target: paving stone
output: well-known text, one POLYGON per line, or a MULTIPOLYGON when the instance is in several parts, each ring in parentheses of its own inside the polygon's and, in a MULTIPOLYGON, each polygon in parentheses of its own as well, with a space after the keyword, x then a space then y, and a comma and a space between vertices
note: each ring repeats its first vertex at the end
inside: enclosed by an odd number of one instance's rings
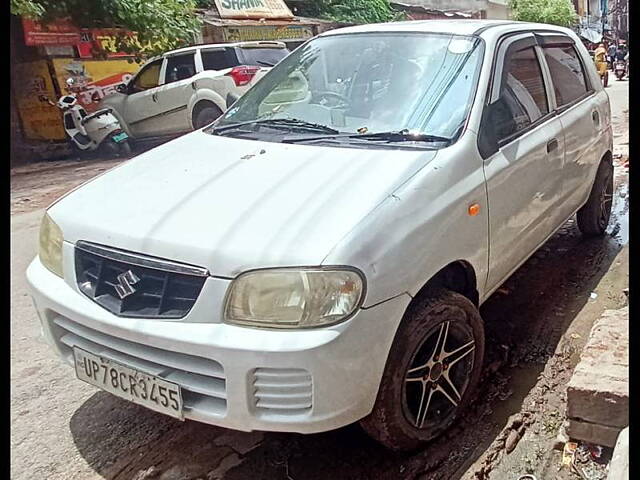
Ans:
POLYGON ((629 344, 628 307, 618 310, 608 310, 595 322, 579 362, 567 387, 567 417, 571 420, 578 420, 585 423, 614 427, 619 431, 629 424, 628 418, 629 404, 629 344))

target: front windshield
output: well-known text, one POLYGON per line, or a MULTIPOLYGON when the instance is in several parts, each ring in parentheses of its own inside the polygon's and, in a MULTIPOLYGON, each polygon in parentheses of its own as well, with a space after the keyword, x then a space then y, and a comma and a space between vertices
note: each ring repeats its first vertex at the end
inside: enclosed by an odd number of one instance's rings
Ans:
POLYGON ((328 127, 340 133, 368 133, 410 131, 452 139, 459 134, 466 120, 473 98, 483 51, 482 42, 479 38, 456 35, 413 33, 365 33, 320 37, 298 48, 282 61, 240 99, 215 125, 215 129, 236 124, 278 119, 291 119, 328 127))

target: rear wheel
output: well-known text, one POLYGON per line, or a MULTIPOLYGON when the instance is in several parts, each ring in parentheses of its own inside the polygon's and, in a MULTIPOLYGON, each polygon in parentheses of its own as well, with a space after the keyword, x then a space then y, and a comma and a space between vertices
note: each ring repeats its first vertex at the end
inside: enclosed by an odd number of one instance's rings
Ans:
POLYGON ((131 147, 128 141, 126 140, 119 144, 120 146, 120 151, 121 155, 128 157, 130 156, 132 152, 131 147))
POLYGON ((479 312, 472 302, 460 294, 447 290, 439 290, 413 306, 408 310, 396 335, 387 363, 374 408, 371 414, 360 422, 368 434, 392 450, 407 450, 416 448, 440 435, 451 425, 472 398, 480 376, 484 353, 484 327, 479 312))
POLYGON ((194 129, 199 129, 204 127, 210 124, 224 113, 216 106, 212 104, 208 104, 201 108, 195 113, 193 121, 194 129))
POLYGON ((613 194, 613 166, 610 160, 603 160, 599 166, 591 192, 586 204, 577 212, 577 224, 583 235, 588 237, 595 236, 604 235, 610 218, 613 194))
POLYGON ((115 156, 119 155, 120 151, 120 147, 114 141, 109 138, 108 138, 103 141, 103 142, 101 146, 103 151, 108 155, 111 156, 115 156))

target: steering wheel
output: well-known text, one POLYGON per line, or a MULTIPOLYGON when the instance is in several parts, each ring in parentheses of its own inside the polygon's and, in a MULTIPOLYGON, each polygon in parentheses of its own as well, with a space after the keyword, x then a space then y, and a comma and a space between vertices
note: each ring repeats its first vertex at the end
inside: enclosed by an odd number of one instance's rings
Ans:
POLYGON ((345 106, 350 104, 350 100, 345 96, 339 93, 331 91, 322 91, 315 94, 315 96, 318 101, 324 99, 333 99, 338 101, 338 103, 332 106, 336 107, 341 106, 345 106))

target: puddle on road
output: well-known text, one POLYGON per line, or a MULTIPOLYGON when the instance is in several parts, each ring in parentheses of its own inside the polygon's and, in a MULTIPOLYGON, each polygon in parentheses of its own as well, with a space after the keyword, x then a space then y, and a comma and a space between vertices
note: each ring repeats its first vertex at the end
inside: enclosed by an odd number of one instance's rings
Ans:
POLYGON ((612 210, 610 222, 607 233, 617 240, 622 245, 628 244, 629 228, 629 205, 628 184, 627 173, 614 170, 616 178, 617 187, 613 196, 612 210))

